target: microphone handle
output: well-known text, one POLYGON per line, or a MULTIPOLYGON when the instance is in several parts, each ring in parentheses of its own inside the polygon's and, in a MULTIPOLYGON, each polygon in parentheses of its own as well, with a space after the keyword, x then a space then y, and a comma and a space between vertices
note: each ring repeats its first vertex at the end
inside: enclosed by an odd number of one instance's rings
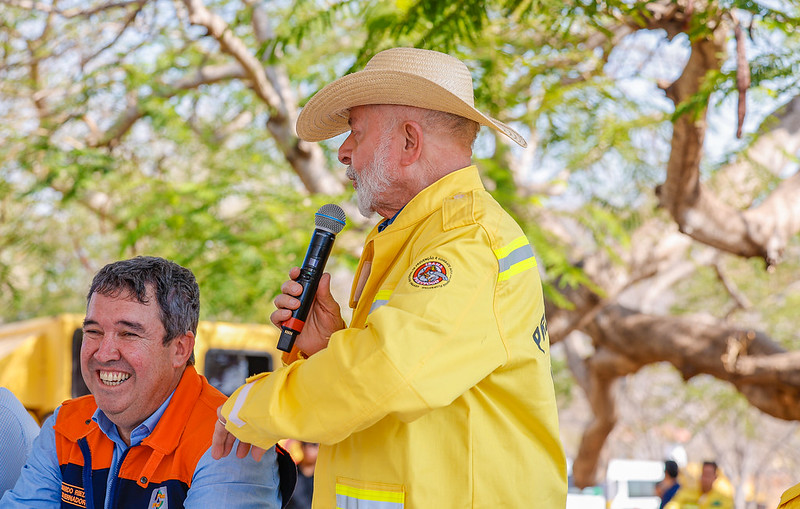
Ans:
POLYGON ((324 230, 315 229, 306 254, 300 274, 296 280, 304 289, 299 297, 300 306, 292 312, 292 317, 282 325, 282 331, 276 348, 286 352, 290 352, 294 344, 296 337, 302 330, 315 297, 319 282, 322 275, 335 239, 335 234, 324 230))

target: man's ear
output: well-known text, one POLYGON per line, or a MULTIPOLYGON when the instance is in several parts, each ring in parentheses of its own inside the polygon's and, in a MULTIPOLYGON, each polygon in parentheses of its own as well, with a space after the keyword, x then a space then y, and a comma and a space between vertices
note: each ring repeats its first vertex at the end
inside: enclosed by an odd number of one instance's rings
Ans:
POLYGON ((173 348, 173 366, 177 368, 180 367, 185 366, 188 360, 192 355, 195 343, 195 337, 193 331, 187 331, 174 339, 171 344, 173 348))
POLYGON ((422 147, 424 139, 423 131, 421 126, 417 121, 407 120, 402 125, 403 146, 400 157, 400 165, 407 166, 413 164, 419 159, 422 153, 422 147))

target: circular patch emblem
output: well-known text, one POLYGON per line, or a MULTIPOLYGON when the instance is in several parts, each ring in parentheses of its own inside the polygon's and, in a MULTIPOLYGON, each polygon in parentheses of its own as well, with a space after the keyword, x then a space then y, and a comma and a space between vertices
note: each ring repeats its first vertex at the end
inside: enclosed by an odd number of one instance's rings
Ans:
POLYGON ((431 257, 423 260, 414 267, 409 276, 409 281, 412 286, 426 288, 435 288, 443 286, 449 283, 452 271, 450 264, 446 260, 435 257, 431 257))

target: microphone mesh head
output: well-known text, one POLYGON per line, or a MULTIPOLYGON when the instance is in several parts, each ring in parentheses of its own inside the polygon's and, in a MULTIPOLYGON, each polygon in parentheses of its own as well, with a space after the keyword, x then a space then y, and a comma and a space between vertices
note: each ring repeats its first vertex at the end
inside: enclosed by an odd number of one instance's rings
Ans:
POLYGON ((335 204, 325 204, 315 213, 315 226, 336 235, 343 229, 346 223, 346 216, 342 208, 335 204))

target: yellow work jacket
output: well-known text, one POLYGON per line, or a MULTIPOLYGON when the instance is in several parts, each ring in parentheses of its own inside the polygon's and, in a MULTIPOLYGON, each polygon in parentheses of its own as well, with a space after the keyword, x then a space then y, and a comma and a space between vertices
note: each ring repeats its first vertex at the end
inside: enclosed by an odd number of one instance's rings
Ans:
POLYGON ((720 487, 717 480, 712 486, 711 490, 704 494, 700 491, 699 487, 686 487, 682 486, 678 491, 675 496, 665 507, 665 509, 733 509, 733 501, 730 495, 720 487))
POLYGON ((414 197, 382 233, 376 227, 368 236, 354 281, 350 303, 354 310, 351 326, 332 335, 326 349, 275 371, 253 377, 226 402, 223 412, 228 421, 227 429, 241 440, 266 447, 285 437, 321 443, 315 474, 314 508, 564 508, 566 499, 566 466, 559 435, 541 283, 531 247, 520 228, 485 190, 474 165, 447 175, 414 197))
POLYGON ((784 492, 779 503, 778 509, 800 509, 800 484, 797 484, 784 492))

